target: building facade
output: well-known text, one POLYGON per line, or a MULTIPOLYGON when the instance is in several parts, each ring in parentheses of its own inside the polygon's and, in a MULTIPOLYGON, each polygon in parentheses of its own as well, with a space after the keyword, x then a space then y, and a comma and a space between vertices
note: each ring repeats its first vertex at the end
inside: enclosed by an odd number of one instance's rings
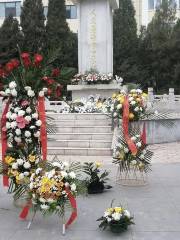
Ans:
MULTIPOLYGON (((162 1, 163 0, 132 0, 133 3, 135 8, 137 25, 138 30, 139 30, 141 26, 147 26, 150 21, 151 21, 153 16, 154 16, 156 8, 158 8, 162 1)), ((5 18, 6 17, 11 14, 19 20, 21 9, 21 7, 23 0, 0 0, 0 25, 2 24, 5 18)), ((78 29, 77 8, 76 7, 71 0, 66 0, 66 9, 67 21, 71 30, 77 33, 78 29)), ((177 11, 177 16, 179 19, 180 15, 180 0, 173 0, 173 4, 176 5, 177 11)), ((41 0, 43 1, 44 9, 45 16, 47 16, 48 6, 48 0, 41 0)))
MULTIPOLYGON (((6 16, 12 15, 18 19, 18 20, 20 19, 21 7, 23 0, 0 0, 0 24, 1 26, 6 16)), ((70 27, 70 28, 73 32, 77 32, 78 31, 77 14, 77 10, 75 5, 70 0, 66 0, 66 9, 67 21, 70 27)), ((48 6, 48 0, 43 0, 44 10, 45 16, 47 16, 48 6)))

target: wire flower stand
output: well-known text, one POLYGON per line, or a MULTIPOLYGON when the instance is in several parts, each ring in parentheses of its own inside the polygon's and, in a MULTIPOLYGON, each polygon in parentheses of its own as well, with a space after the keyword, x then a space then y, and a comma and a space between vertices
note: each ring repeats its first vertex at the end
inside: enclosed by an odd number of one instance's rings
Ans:
POLYGON ((148 177, 147 173, 142 170, 140 170, 136 167, 131 167, 130 169, 124 170, 120 169, 120 167, 119 165, 117 172, 116 179, 116 183, 125 186, 144 186, 148 184, 148 177))

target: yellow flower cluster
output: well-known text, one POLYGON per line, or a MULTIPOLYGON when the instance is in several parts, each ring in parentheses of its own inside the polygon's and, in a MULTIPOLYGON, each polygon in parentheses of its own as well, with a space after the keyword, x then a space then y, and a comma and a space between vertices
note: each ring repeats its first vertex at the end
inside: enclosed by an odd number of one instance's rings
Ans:
POLYGON ((5 162, 7 165, 11 165, 15 160, 16 159, 12 157, 7 155, 5 158, 5 162))
POLYGON ((108 212, 111 216, 111 214, 116 213, 123 213, 124 211, 124 209, 120 207, 116 207, 114 208, 109 208, 105 211, 108 212))

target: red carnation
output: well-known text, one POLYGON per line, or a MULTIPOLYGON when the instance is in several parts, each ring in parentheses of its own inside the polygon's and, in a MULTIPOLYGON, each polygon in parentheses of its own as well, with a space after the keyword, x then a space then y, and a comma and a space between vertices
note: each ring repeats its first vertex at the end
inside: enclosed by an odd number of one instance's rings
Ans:
POLYGON ((53 68, 51 75, 52 77, 56 77, 60 75, 60 69, 59 68, 55 68, 54 70, 53 68))
POLYGON ((54 80, 49 78, 47 81, 47 84, 50 85, 55 83, 55 81, 54 80))
POLYGON ((39 66, 43 59, 43 56, 39 54, 35 54, 34 59, 34 64, 37 66, 39 66))
POLYGON ((12 59, 10 62, 13 64, 14 68, 17 68, 18 67, 20 63, 18 59, 12 59))
POLYGON ((25 67, 29 67, 31 63, 30 57, 29 53, 22 53, 21 55, 23 62, 23 63, 25 67))
POLYGON ((5 67, 5 68, 7 72, 11 72, 14 68, 14 66, 12 62, 8 62, 5 67))

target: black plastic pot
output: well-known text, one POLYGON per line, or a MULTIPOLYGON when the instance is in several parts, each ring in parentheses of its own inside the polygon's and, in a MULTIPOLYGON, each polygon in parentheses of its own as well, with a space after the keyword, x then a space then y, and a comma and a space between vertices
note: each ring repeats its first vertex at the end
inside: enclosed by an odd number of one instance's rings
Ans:
POLYGON ((104 190, 104 184, 101 182, 93 182, 89 184, 87 188, 88 188, 88 193, 91 194, 95 194, 102 193, 104 190))
POLYGON ((126 231, 128 227, 127 225, 122 225, 122 223, 112 223, 108 226, 110 226, 110 230, 114 233, 120 233, 126 231))

